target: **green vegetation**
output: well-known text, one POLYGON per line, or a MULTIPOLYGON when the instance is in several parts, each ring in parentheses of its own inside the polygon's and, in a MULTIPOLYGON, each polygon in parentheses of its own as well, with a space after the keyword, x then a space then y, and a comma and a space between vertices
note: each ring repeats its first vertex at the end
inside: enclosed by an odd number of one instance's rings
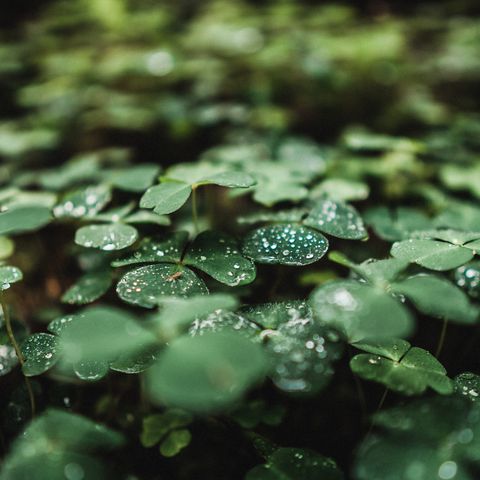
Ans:
POLYGON ((0 11, 0 379, 1 480, 316 480, 474 480, 480 477, 480 370, 478 363, 480 296, 480 47, 480 9, 473 0, 408 4, 383 2, 231 1, 23 0, 0 11))

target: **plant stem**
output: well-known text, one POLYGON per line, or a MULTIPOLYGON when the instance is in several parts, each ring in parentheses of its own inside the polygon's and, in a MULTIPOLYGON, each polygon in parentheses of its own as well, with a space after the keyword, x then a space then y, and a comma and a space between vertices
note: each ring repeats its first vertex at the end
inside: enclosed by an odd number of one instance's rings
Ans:
MULTIPOLYGON (((7 335, 15 351, 18 360, 21 367, 23 367, 24 363, 25 363, 23 355, 19 346, 15 338, 8 309, 3 293, 0 293, 0 303, 3 313, 7 335)), ((36 409, 35 400, 33 390, 29 378, 24 375, 24 379, 30 402, 32 418, 33 416, 34 418, 36 409)))
MULTIPOLYGON (((358 398, 360 404, 362 415, 362 422, 365 426, 367 419, 367 404, 364 392, 360 381, 353 371, 351 371, 354 381, 358 398)), ((350 358, 353 358, 353 353, 349 344, 348 346, 348 350, 350 358)))
POLYGON ((196 194, 197 189, 196 185, 192 185, 192 197, 191 201, 192 211, 192 217, 195 233, 196 234, 198 234, 199 230, 198 223, 197 200, 197 192, 196 194))
POLYGON ((372 417, 368 431, 366 436, 366 440, 368 440, 371 434, 374 425, 374 421, 373 416, 377 414, 382 409, 386 399, 389 391, 388 387, 386 387, 384 391, 376 409, 372 417))
POLYGON ((437 346, 435 354, 435 358, 436 356, 438 358, 443 348, 446 336, 446 334, 448 323, 448 321, 445 317, 443 320, 442 328, 437 346))

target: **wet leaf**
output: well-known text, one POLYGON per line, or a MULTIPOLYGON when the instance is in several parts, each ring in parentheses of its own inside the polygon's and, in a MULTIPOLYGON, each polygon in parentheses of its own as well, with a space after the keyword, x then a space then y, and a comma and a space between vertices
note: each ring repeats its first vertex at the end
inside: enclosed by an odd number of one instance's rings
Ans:
POLYGON ((474 261, 462 266, 457 268, 455 271, 455 283, 467 292, 469 296, 476 299, 480 297, 480 261, 474 261))
POLYGON ((423 239, 410 239, 394 243, 391 250, 391 254, 396 258, 412 263, 416 263, 420 265, 433 270, 442 271, 453 269, 466 263, 473 258, 473 252, 467 248, 442 241, 423 239))
POLYGON ((187 201, 191 193, 191 186, 181 182, 166 182, 149 188, 141 198, 140 205, 143 208, 154 208, 154 212, 160 215, 169 214, 174 212, 181 208, 187 201))
POLYGON ((148 389, 153 400, 160 403, 193 411, 204 412, 223 410, 241 398, 246 390, 262 378, 266 369, 266 360, 260 346, 234 334, 211 334, 193 337, 181 337, 173 341, 160 356, 156 364, 147 371, 148 389))
POLYGON ((90 303, 96 300, 105 294, 112 284, 112 279, 109 272, 93 272, 85 275, 81 278, 65 292, 61 298, 62 302, 72 304, 81 305, 90 303))
POLYGON ((61 202, 56 205, 52 210, 56 218, 73 218, 92 217, 103 209, 111 200, 111 189, 106 185, 101 184, 97 186, 92 186, 82 189, 77 190, 63 197, 61 202))
POLYGON ((351 206, 342 202, 329 199, 322 199, 317 201, 309 214, 304 221, 304 225, 314 228, 332 236, 351 240, 367 238, 367 234, 362 219, 356 210, 351 206))
POLYGON ((418 395, 422 393, 429 387, 441 394, 450 394, 453 390, 453 383, 446 375, 446 371, 437 359, 426 350, 411 346, 406 342, 389 341, 383 343, 381 354, 359 354, 352 358, 350 365, 353 372, 366 380, 371 380, 385 385, 389 389, 407 395, 418 395))
POLYGON ((14 266, 0 265, 0 291, 8 289, 12 283, 15 283, 23 279, 23 275, 21 270, 14 266))
POLYGON ((133 264, 146 263, 178 263, 181 259, 188 240, 188 232, 179 231, 167 236, 150 238, 146 238, 141 241, 139 247, 130 255, 112 262, 112 266, 119 267, 133 264))
POLYGON ((454 385, 456 393, 466 397, 473 402, 478 402, 480 399, 480 376, 476 374, 467 372, 457 375, 454 379, 454 385))
POLYGON ((190 269, 172 264, 156 264, 142 267, 132 270, 125 274, 117 285, 117 292, 120 298, 128 303, 139 305, 148 308, 154 307, 161 303, 163 297, 173 296, 182 297, 187 297, 199 294, 207 294, 208 290, 203 281, 193 272, 190 269))
POLYGON ((294 448, 280 448, 268 457, 266 464, 255 467, 247 473, 245 480, 342 480, 344 477, 336 465, 334 461, 315 452, 309 450, 294 448))
POLYGON ((307 265, 315 262, 322 258, 328 248, 328 241, 323 235, 311 229, 295 224, 278 224, 256 229, 251 232, 245 237, 242 250, 244 255, 259 263, 291 265, 296 266, 307 265))
POLYGON ((198 268, 222 283, 231 286, 243 285, 250 283, 255 279, 256 273, 255 264, 240 253, 237 243, 233 238, 227 235, 212 231, 206 231, 197 236, 189 248, 183 260, 185 264, 198 268))
POLYGON ((27 376, 34 376, 39 375, 47 371, 56 364, 60 356, 60 348, 58 340, 56 336, 45 333, 37 333, 28 337, 22 345, 21 347, 25 362, 23 366, 23 373, 27 376))
POLYGON ((89 248, 97 248, 106 251, 121 250, 133 244, 138 239, 138 232, 134 227, 118 223, 113 223, 108 225, 91 225, 83 227, 76 231, 75 240, 76 244, 89 248))
POLYGON ((351 343, 359 342, 367 338, 400 337, 408 335, 412 329, 412 318, 404 306, 382 290, 358 282, 345 280, 327 282, 313 291, 310 297, 309 302, 316 316, 320 322, 333 327, 342 332, 351 343))

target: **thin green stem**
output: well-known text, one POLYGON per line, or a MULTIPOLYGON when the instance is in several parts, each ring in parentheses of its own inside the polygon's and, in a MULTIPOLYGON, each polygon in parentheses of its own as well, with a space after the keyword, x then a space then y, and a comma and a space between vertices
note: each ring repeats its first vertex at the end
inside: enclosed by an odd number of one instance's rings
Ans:
MULTIPOLYGON (((362 415, 362 421, 365 426, 367 419, 367 404, 365 396, 364 391, 360 382, 360 381, 352 370, 352 374, 354 381, 356 390, 361 409, 362 415)), ((348 349, 350 357, 353 358, 353 353, 349 344, 348 349)))
POLYGON ((197 188, 194 184, 194 186, 192 186, 192 196, 191 200, 192 212, 192 217, 195 233, 196 234, 198 234, 199 230, 198 223, 197 200, 197 188))
MULTIPOLYGON (((7 305, 5 301, 4 294, 0 292, 0 303, 3 313, 7 335, 15 351, 18 360, 21 367, 23 367, 24 363, 25 363, 23 355, 19 346, 15 338, 7 305)), ((35 416, 36 407, 35 403, 35 399, 31 383, 28 377, 24 375, 24 379, 30 402, 32 418, 35 416)))
POLYGON ((388 387, 386 387, 375 411, 370 422, 369 428, 366 436, 366 440, 368 440, 371 434, 373 428, 374 422, 373 416, 374 416, 380 412, 383 407, 389 391, 388 387))
POLYGON ((445 341, 447 328, 448 324, 448 321, 445 317, 443 320, 442 327, 440 335, 435 354, 435 358, 436 356, 438 358, 443 348, 445 341))

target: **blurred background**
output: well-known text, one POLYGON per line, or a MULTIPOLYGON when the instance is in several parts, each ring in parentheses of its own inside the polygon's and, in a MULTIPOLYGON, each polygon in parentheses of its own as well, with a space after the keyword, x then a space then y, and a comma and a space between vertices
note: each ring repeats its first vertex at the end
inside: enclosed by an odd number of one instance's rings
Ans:
POLYGON ((18 0, 0 5, 0 162, 0 181, 5 182, 19 164, 53 166, 84 152, 121 162, 123 158, 167 164, 197 159, 201 151, 237 136, 299 134, 323 143, 333 143, 357 126, 392 135, 420 136, 437 132, 436 140, 441 146, 446 133, 451 140, 460 135, 479 140, 480 123, 476 115, 480 100, 480 3, 476 0, 402 2, 372 1, 338 2, 283 0, 277 1, 203 0, 18 0))

